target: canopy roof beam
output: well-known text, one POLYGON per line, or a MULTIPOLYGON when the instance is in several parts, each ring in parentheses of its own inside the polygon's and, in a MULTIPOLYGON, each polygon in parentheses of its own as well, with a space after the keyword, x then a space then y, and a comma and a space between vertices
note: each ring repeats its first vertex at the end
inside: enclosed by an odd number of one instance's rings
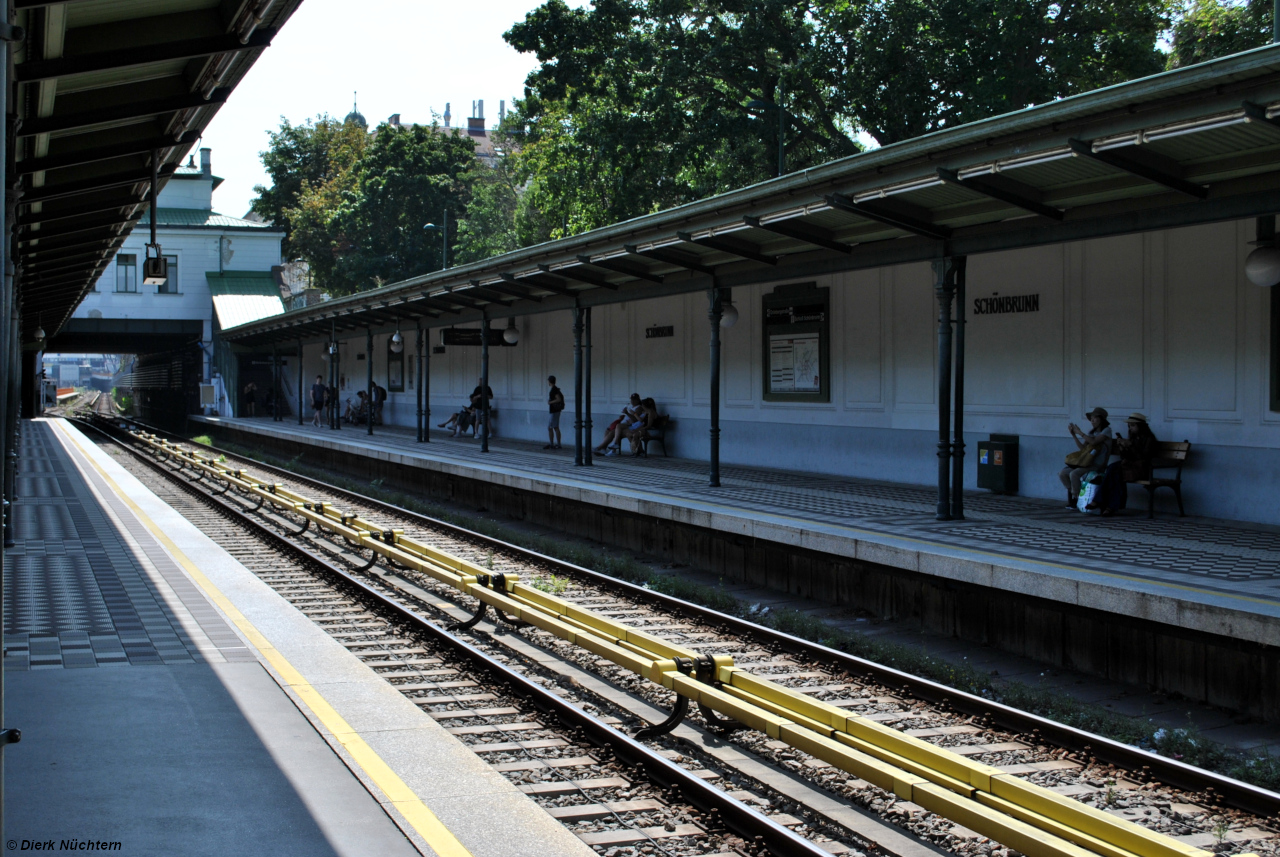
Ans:
MULTIPOLYGON (((527 290, 535 287, 531 284, 520 288, 499 284, 490 283, 483 286, 482 288, 490 291, 509 296, 522 300, 528 300, 537 303, 542 302, 542 297, 534 295, 527 290)), ((472 284, 476 286, 480 286, 480 281, 473 279, 472 284)), ((513 278, 507 282, 519 282, 513 278)), ((503 275, 504 280, 508 279, 503 275)))
POLYGON ((1206 187, 1187 181, 1177 174, 1177 165, 1151 153, 1136 150, 1122 154, 1113 149, 1095 151, 1091 142, 1071 138, 1067 143, 1076 155, 1094 160, 1131 175, 1198 199, 1205 199, 1209 193, 1206 187))
POLYGON ((199 129, 186 132, 178 137, 168 136, 102 146, 97 148, 87 147, 81 150, 36 158, 27 158, 17 162, 16 169, 19 174, 27 174, 148 153, 158 150, 190 145, 200 139, 202 133, 199 129))
POLYGON ((836 240, 830 231, 804 222, 796 218, 764 222, 758 217, 746 216, 743 221, 749 226, 810 244, 814 246, 845 254, 852 253, 854 245, 836 240))
POLYGON ((951 229, 894 210, 881 205, 857 201, 843 194, 835 193, 826 197, 826 201, 833 208, 858 215, 864 218, 882 223, 906 232, 933 239, 942 240, 949 238, 952 233, 951 229))
POLYGON ((627 253, 644 258, 650 258, 660 262, 698 273, 714 275, 715 271, 713 267, 703 264, 697 256, 670 246, 646 248, 642 250, 637 245, 629 244, 623 246, 627 253))
POLYGON ((61 58, 20 63, 14 69, 15 80, 20 83, 54 79, 76 75, 119 70, 155 63, 195 59, 221 54, 246 52, 268 47, 276 32, 272 29, 258 29, 244 43, 236 34, 228 34, 138 46, 125 49, 102 51, 61 58))
POLYGON ((709 235, 697 237, 688 232, 677 232, 677 236, 684 242, 706 247, 710 249, 736 256, 747 260, 769 265, 776 265, 779 257, 764 254, 757 248, 737 237, 726 235, 709 235))
POLYGON ((955 171, 939 167, 935 172, 944 182, 1022 209, 1035 214, 1059 221, 1064 218, 1064 212, 1060 209, 1044 204, 1041 200, 1041 194, 1034 188, 1000 175, 980 176, 961 178, 955 171))
POLYGON ((199 92, 165 98, 150 99, 103 108, 63 114, 56 113, 48 117, 25 119, 17 133, 18 138, 50 133, 67 131, 159 115, 190 109, 223 105, 231 92, 228 88, 216 89, 207 101, 199 92))
MULTIPOLYGON (((589 265, 655 283, 661 283, 665 280, 662 275, 652 273, 646 267, 619 257, 595 260, 587 255, 578 255, 577 260, 584 265, 589 265)), ((563 275, 569 276, 568 270, 563 275)))

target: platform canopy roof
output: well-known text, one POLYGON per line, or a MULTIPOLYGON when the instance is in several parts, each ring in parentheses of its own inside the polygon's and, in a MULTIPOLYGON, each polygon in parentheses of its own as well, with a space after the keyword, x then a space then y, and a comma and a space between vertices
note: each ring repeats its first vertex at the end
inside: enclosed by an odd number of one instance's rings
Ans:
POLYGON ((16 210, 18 286, 26 332, 42 326, 51 338, 62 327, 145 211, 155 152, 161 187, 183 161, 219 109, 301 0, 10 0, 26 38, 14 44, 12 82, 15 140, 7 186, 21 188, 16 210))
POLYGON ((425 319, 425 327, 653 297, 710 288, 806 278, 841 271, 1271 214, 1280 211, 1280 46, 1271 46, 1060 100, 862 153, 705 200, 485 260, 296 310, 225 333, 226 337, 251 345, 425 319))

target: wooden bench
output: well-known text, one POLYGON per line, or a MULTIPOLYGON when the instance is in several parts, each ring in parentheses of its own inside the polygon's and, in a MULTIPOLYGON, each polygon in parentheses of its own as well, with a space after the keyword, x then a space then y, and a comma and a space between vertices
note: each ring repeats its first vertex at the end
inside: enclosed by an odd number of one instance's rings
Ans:
POLYGON ((1136 484, 1145 488, 1148 494, 1148 518, 1154 518, 1154 498, 1156 490, 1160 488, 1171 488, 1176 495, 1180 516, 1185 516, 1181 492, 1182 470, 1187 461, 1191 446, 1189 441, 1181 442, 1159 442, 1152 460, 1152 478, 1145 480, 1134 480, 1129 484, 1136 484), (1174 470, 1173 477, 1159 477, 1154 473, 1159 470, 1174 470))
POLYGON ((641 439, 642 449, 647 458, 649 444, 656 441, 662 446, 664 457, 669 457, 665 443, 667 433, 673 430, 675 421, 668 415, 660 414, 651 426, 647 428, 641 439))

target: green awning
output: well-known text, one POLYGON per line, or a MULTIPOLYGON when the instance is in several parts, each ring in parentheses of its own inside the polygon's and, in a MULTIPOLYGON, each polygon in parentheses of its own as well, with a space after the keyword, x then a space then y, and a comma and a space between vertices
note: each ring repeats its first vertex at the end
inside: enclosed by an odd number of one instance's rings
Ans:
POLYGON ((283 313, 285 308, 275 276, 270 272, 244 271, 226 271, 222 272, 205 272, 212 297, 214 312, 219 328, 223 330, 283 313))

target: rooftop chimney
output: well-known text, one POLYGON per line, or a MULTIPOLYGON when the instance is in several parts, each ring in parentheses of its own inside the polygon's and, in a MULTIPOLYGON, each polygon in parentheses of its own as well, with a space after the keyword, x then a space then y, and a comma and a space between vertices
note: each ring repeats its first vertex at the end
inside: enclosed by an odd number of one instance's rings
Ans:
POLYGON ((498 123, 500 127, 505 119, 506 111, 505 104, 505 100, 501 100, 500 103, 498 118, 498 123))
POLYGON ((211 149, 206 147, 200 149, 201 172, 203 177, 208 178, 212 178, 211 158, 211 149))
POLYGON ((450 103, 446 102, 445 110, 443 116, 444 123, 444 127, 447 128, 451 127, 451 120, 450 103))
POLYGON ((483 120, 484 116, 484 103, 483 98, 477 102, 478 106, 477 112, 475 112, 475 116, 483 120))
POLYGON ((401 114, 397 113, 391 115, 388 120, 388 125, 395 127, 401 127, 401 114))

